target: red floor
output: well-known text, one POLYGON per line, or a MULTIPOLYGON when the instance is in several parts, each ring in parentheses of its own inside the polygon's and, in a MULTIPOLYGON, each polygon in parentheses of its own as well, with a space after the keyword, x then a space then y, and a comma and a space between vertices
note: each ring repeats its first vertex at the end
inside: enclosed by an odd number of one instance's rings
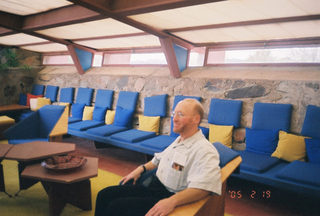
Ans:
MULTIPOLYGON (((231 178, 228 182, 225 212, 230 215, 237 216, 286 216, 320 216, 320 200, 316 200, 311 197, 303 197, 297 194, 290 194, 287 192, 271 188, 261 185, 257 185, 249 182, 231 178)), ((140 153, 135 152, 110 146, 102 149, 96 149, 94 143, 91 141, 74 137, 69 137, 62 140, 65 142, 72 142, 77 144, 77 150, 80 154, 99 157, 99 168, 109 171, 122 176, 133 170, 136 166, 146 162, 148 160, 146 156, 140 153)))

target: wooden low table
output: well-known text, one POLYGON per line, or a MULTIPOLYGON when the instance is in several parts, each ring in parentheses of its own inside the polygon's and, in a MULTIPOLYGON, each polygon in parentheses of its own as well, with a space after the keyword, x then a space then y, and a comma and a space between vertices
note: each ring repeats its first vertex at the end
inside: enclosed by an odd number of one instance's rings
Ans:
POLYGON ((20 190, 29 188, 29 187, 38 182, 33 180, 21 178, 21 173, 27 165, 37 163, 46 158, 51 156, 64 154, 72 152, 75 150, 75 144, 71 143, 53 142, 37 141, 26 143, 14 145, 10 150, 5 156, 6 159, 17 160, 18 162, 19 178, 19 182, 20 190))
POLYGON ((49 197, 49 212, 50 216, 55 216, 60 215, 65 205, 68 203, 78 207, 84 210, 92 210, 91 197, 91 189, 90 178, 97 176, 98 172, 98 158, 87 157, 87 163, 83 166, 74 170, 70 171, 56 171, 48 170, 39 164, 28 165, 21 174, 22 177, 31 179, 40 180, 49 197))
POLYGON ((16 104, 11 104, 9 105, 1 105, 0 108, 0 113, 3 113, 13 111, 19 111, 29 109, 30 107, 22 105, 16 104))

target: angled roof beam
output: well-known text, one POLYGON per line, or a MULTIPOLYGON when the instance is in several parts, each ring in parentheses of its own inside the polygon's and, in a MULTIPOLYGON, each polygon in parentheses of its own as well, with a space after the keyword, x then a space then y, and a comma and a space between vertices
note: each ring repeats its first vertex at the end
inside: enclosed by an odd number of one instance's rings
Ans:
POLYGON ((174 8, 190 6, 195 5, 216 2, 223 1, 225 0, 133 0, 113 0, 111 4, 110 4, 112 12, 118 13, 124 15, 132 15, 142 13, 154 12, 156 11, 174 9, 174 8))
POLYGON ((172 76, 176 78, 180 78, 181 76, 181 72, 180 72, 176 54, 174 49, 174 45, 171 39, 169 38, 159 38, 163 52, 164 52, 169 69, 172 76))
POLYGON ((39 30, 47 28, 51 28, 60 26, 95 20, 105 18, 98 13, 77 5, 73 5, 71 6, 65 7, 38 14, 26 16, 23 23, 23 29, 34 30, 39 30))
POLYGON ((16 15, 8 13, 1 11, 0 12, 0 26, 9 29, 21 29, 23 21, 23 17, 16 15))

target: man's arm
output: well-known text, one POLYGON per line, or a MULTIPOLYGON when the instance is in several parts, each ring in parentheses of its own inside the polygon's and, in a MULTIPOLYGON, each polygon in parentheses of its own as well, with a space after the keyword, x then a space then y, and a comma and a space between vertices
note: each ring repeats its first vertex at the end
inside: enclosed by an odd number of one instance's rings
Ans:
POLYGON ((167 215, 171 212, 178 206, 196 201, 197 201, 205 197, 210 194, 210 192, 205 190, 194 188, 188 188, 186 189, 181 191, 175 194, 168 198, 163 199, 161 200, 152 207, 146 215, 147 216, 159 216, 159 215, 163 216, 167 215))
POLYGON ((149 162, 143 165, 142 165, 138 166, 137 168, 121 179, 122 184, 124 184, 130 180, 133 179, 133 184, 135 184, 139 177, 140 177, 144 170, 143 166, 144 166, 147 171, 150 170, 152 170, 156 168, 157 166, 150 161, 149 162))

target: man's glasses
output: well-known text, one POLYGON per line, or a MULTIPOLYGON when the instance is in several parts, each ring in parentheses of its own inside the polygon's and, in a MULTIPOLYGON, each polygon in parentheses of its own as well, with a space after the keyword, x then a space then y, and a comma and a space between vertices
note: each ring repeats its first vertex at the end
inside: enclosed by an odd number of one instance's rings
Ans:
POLYGON ((180 118, 184 117, 185 115, 181 112, 174 112, 174 110, 171 114, 171 116, 172 118, 176 116, 176 115, 180 118))

